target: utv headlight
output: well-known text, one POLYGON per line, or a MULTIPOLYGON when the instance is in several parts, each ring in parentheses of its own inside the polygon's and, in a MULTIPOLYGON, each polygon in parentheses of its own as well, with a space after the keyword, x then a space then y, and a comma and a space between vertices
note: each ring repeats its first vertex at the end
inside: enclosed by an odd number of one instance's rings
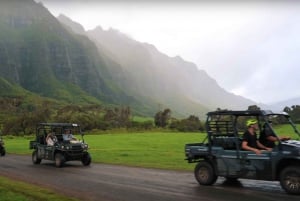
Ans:
POLYGON ((88 144, 84 144, 83 142, 82 147, 84 149, 88 149, 88 144))

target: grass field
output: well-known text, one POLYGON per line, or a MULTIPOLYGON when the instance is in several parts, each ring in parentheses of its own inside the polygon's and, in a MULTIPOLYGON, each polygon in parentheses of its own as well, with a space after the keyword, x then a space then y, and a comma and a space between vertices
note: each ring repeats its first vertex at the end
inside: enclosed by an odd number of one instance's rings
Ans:
MULTIPOLYGON (((182 170, 191 170, 194 168, 194 164, 189 164, 184 159, 184 145, 187 143, 201 142, 206 135, 205 133, 191 133, 169 132, 146 132, 140 133, 136 132, 132 133, 125 133, 124 130, 121 134, 116 132, 94 135, 85 135, 84 138, 90 147, 89 151, 92 157, 92 161, 98 163, 118 164, 132 166, 182 170)), ((23 154, 30 154, 33 152, 29 148, 29 141, 34 139, 34 136, 26 137, 4 137, 6 148, 8 153, 23 154)), ((284 135, 292 133, 287 126, 282 126, 276 129, 280 134, 284 135)), ((291 136, 294 139, 298 138, 295 134, 291 136)))
MULTIPOLYGON (((193 170, 194 165, 189 164, 184 159, 184 145, 187 143, 203 141, 202 140, 205 134, 195 133, 157 132, 153 133, 147 132, 149 133, 133 133, 90 135, 85 135, 84 137, 85 141, 89 144, 90 148, 89 152, 91 153, 93 162, 101 163, 118 164, 133 166, 158 168, 184 170, 193 170)), ((29 141, 35 139, 32 135, 31 137, 4 137, 6 148, 8 153, 21 154, 30 154, 33 152, 29 148, 29 141)))
POLYGON ((90 151, 94 161, 99 162, 115 164, 123 164, 133 166, 149 167, 156 168, 186 170, 191 170, 193 165, 187 163, 184 159, 184 147, 185 143, 198 142, 205 136, 198 133, 136 133, 127 135, 121 134, 108 135, 96 136, 86 136, 85 138, 90 145, 90 151))
POLYGON ((0 176, 0 200, 11 201, 78 201, 77 199, 69 198, 51 190, 39 187, 34 185, 30 185, 26 183, 15 181, 0 176))

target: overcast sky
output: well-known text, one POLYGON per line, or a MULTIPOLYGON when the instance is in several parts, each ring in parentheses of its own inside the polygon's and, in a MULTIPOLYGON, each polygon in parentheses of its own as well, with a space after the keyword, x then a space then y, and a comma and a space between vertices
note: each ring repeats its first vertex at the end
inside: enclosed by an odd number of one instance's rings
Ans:
POLYGON ((128 35, 138 41, 153 44, 160 51, 172 57, 179 55, 185 60, 195 63, 199 68, 204 70, 226 90, 253 100, 259 103, 272 103, 300 96, 300 54, 300 1, 269 1, 247 0, 242 3, 233 0, 205 1, 187 0, 183 1, 161 0, 143 0, 120 1, 114 0, 35 0, 43 3, 55 17, 62 13, 84 26, 86 30, 94 29, 97 25, 105 29, 114 28, 128 35))

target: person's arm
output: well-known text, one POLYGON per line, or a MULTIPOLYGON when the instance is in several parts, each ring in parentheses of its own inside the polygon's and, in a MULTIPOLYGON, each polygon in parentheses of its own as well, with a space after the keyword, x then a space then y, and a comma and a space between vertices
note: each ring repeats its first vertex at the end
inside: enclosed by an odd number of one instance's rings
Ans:
POLYGON ((248 146, 248 142, 244 140, 243 142, 242 140, 242 149, 245 150, 252 151, 256 153, 257 155, 261 154, 261 150, 248 146))
POLYGON ((290 140, 291 138, 287 136, 281 136, 278 138, 282 141, 286 140, 290 140))
MULTIPOLYGON (((269 136, 268 135, 267 140, 274 142, 278 141, 279 140, 275 137, 273 136, 269 136)), ((289 140, 292 138, 285 136, 280 136, 278 137, 280 141, 289 140)))
POLYGON ((272 151, 272 148, 267 147, 262 144, 257 140, 256 142, 258 147, 265 150, 270 151, 272 151))
POLYGON ((276 142, 278 139, 276 137, 269 135, 271 136, 267 136, 267 140, 274 142, 276 142))

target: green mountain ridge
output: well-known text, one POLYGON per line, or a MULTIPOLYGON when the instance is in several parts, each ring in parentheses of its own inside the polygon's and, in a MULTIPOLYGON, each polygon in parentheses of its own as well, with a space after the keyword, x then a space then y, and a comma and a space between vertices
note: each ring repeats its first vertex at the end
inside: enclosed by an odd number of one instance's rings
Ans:
MULTIPOLYGON (((106 49, 114 54, 109 55, 119 63, 128 76, 130 81, 129 85, 123 82, 120 86, 126 86, 135 85, 139 88, 132 88, 131 94, 146 96, 150 94, 152 98, 161 103, 168 103, 173 102, 171 105, 178 111, 183 114, 197 114, 218 108, 245 109, 250 105, 255 104, 253 101, 233 94, 226 91, 218 85, 216 81, 210 77, 205 71, 199 70, 194 63, 185 61, 180 57, 170 57, 158 51, 155 46, 147 43, 141 43, 130 38, 118 31, 111 29, 104 31, 100 26, 87 32, 88 36, 96 43, 98 48, 106 49)), ((73 26, 70 22, 69 26, 73 26)))
POLYGON ((208 110, 219 108, 245 108, 254 102, 227 92, 218 85, 216 81, 208 76, 205 71, 199 70, 195 64, 185 61, 179 57, 172 58, 158 51, 153 45, 139 42, 114 29, 104 31, 100 27, 86 32, 81 25, 62 15, 56 18, 40 3, 36 3, 32 0, 9 0, 1 2, 0 13, 0 81, 1 97, 22 96, 26 94, 27 99, 42 98, 73 104, 96 104, 126 106, 130 106, 134 114, 152 116, 159 110, 169 107, 176 116, 196 115, 202 117, 208 110))
POLYGON ((127 95, 111 81, 111 77, 109 73, 107 63, 98 54, 97 48, 87 37, 74 34, 65 29, 49 11, 40 4, 35 3, 33 0, 15 1, 17 0, 1 2, 0 13, 0 77, 40 96, 52 98, 72 103, 80 103, 85 102, 111 104, 123 104, 138 103, 135 99, 127 95))

